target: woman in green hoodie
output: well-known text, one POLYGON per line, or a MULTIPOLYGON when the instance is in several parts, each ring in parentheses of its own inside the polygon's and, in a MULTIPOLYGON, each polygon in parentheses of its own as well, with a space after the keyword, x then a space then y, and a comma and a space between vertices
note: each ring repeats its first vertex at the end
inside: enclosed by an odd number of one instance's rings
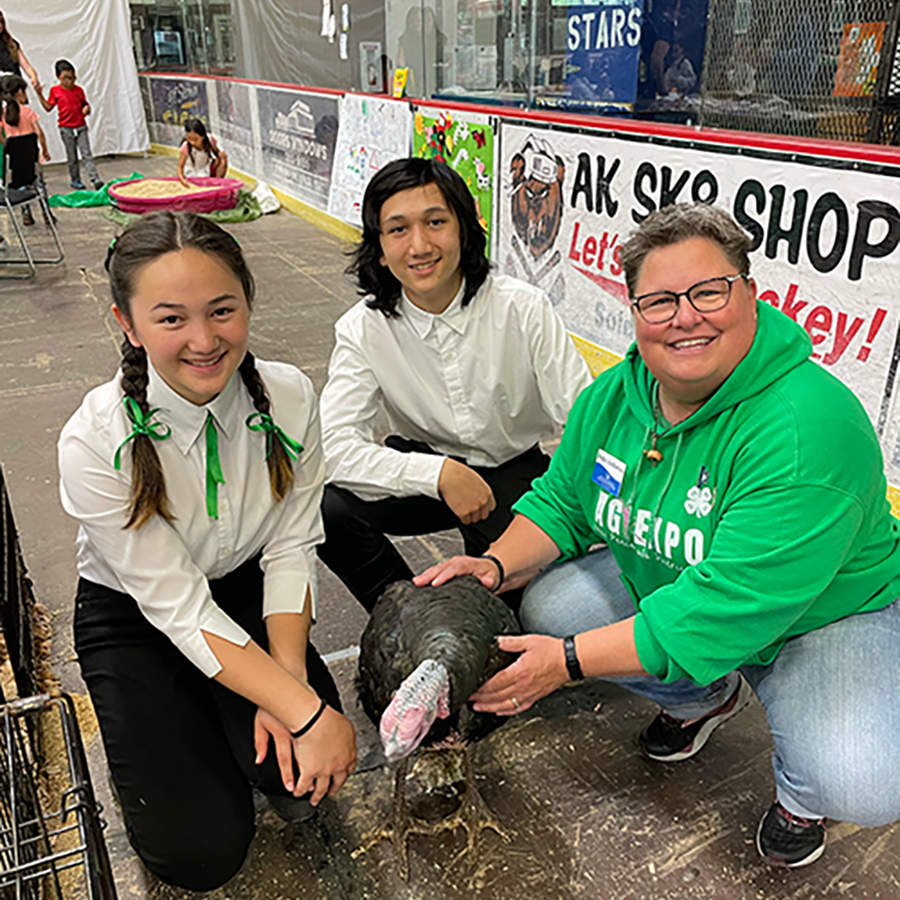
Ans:
POLYGON ((502 648, 522 653, 516 663, 489 681, 473 698, 477 709, 511 716, 568 681, 590 676, 614 680, 663 707, 639 738, 649 758, 669 762, 689 758, 755 691, 766 710, 775 743, 776 800, 762 818, 757 836, 758 851, 772 864, 797 867, 815 861, 825 849, 825 817, 874 826, 900 819, 900 535, 900 524, 890 514, 879 441, 861 404, 846 386, 810 360, 811 342, 803 328, 758 299, 749 272, 749 238, 725 212, 709 206, 675 205, 651 214, 623 248, 622 258, 632 303, 636 338, 623 363, 603 374, 579 397, 549 470, 515 506, 516 519, 482 559, 458 557, 422 573, 416 583, 436 583, 470 572, 495 591, 519 586, 554 561, 528 588, 520 611, 526 636, 500 638, 502 648))

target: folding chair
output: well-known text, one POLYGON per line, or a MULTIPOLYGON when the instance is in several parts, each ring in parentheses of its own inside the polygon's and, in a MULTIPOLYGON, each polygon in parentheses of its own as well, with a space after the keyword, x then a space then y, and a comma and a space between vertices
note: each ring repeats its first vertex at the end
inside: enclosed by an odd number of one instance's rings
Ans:
POLYGON ((54 264, 63 261, 64 253, 54 219, 48 204, 39 169, 39 156, 37 134, 32 134, 10 137, 5 140, 3 155, 4 162, 2 198, 23 251, 24 258, 0 257, 0 266, 24 264, 29 269, 26 273, 0 273, 0 278, 31 278, 36 272, 35 264, 54 264), (23 231, 14 213, 16 207, 36 201, 40 207, 55 241, 58 253, 54 258, 35 258, 26 242, 23 231))

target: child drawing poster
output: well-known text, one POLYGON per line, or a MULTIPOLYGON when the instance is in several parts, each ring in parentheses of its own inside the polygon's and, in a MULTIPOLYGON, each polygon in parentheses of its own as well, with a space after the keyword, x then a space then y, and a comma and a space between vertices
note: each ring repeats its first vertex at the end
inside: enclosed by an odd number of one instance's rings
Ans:
POLYGON ((467 184, 475 200, 480 220, 488 238, 487 247, 491 247, 491 229, 494 183, 494 129, 491 117, 437 107, 418 106, 414 111, 413 156, 441 160, 458 172, 467 184))
POLYGON ((392 160, 410 156, 412 117, 408 102, 366 95, 346 94, 341 98, 338 134, 335 148, 328 208, 329 214, 343 221, 358 227, 362 226, 361 212, 363 195, 368 182, 379 169, 392 160))

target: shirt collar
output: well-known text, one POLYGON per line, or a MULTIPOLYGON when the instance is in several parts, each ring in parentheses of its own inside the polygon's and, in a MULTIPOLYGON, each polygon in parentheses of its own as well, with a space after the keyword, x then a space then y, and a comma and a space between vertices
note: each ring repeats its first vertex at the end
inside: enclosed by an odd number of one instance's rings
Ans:
POLYGON ((172 441, 186 455, 202 432, 205 425, 208 413, 212 414, 218 428, 226 439, 232 439, 240 425, 237 398, 242 379, 239 371, 235 372, 222 392, 209 403, 199 406, 183 398, 168 385, 155 369, 148 358, 147 364, 148 374, 147 398, 150 408, 160 408, 159 419, 172 427, 172 441))
POLYGON ((461 335, 464 333, 469 319, 471 303, 463 308, 462 301, 465 290, 465 279, 460 289, 446 309, 440 314, 429 313, 421 309, 411 302, 402 288, 401 293, 400 312, 406 315, 421 338, 425 339, 431 332, 439 320, 461 335))

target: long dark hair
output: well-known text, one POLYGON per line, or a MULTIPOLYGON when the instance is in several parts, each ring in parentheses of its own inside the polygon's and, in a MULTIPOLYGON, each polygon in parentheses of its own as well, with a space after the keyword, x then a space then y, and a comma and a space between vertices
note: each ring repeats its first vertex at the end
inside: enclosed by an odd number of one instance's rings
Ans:
MULTIPOLYGON (((251 309, 255 294, 255 284, 237 241, 220 226, 200 216, 162 211, 144 215, 124 231, 110 247, 106 263, 114 303, 128 322, 132 322, 131 303, 138 271, 163 255, 190 247, 216 257, 238 278, 251 309)), ((140 434, 132 440, 132 510, 126 528, 139 528, 157 513, 170 522, 173 518, 166 493, 164 473, 152 438, 140 434)), ((122 343, 121 384, 125 395, 133 399, 145 415, 150 412, 146 394, 148 383, 147 356, 143 347, 134 347, 126 336, 122 343)), ((279 440, 274 440, 267 460, 272 494, 278 502, 285 497, 293 484, 294 476, 291 459, 279 440)), ((238 370, 258 412, 270 415, 270 403, 263 381, 256 368, 253 355, 248 350, 238 370)))
POLYGON ((15 63, 19 64, 19 42, 15 40, 9 32, 6 22, 5 16, 0 10, 0 16, 3 20, 3 32, 0 36, 6 45, 12 58, 15 63))
MULTIPOLYGON (((202 148, 213 160, 218 155, 211 142, 204 122, 198 118, 192 118, 185 121, 185 134, 192 132, 198 135, 202 138, 202 148)), ((185 139, 187 145, 188 153, 193 164, 193 145, 185 139)))
POLYGON ((460 238, 460 267, 466 281, 462 306, 469 303, 483 284, 490 270, 490 264, 486 257, 486 235, 480 223, 473 197, 461 176, 447 165, 432 159, 406 158, 389 162, 372 178, 365 191, 362 210, 363 237, 352 254, 352 261, 345 272, 356 279, 360 296, 372 296, 366 303, 370 308, 382 311, 386 317, 399 315, 396 310, 401 290, 400 281, 380 262, 382 255, 380 221, 380 212, 384 203, 397 192, 435 183, 458 219, 460 238))
POLYGON ((10 74, 0 78, 0 97, 4 105, 3 119, 7 124, 14 127, 20 124, 20 105, 15 96, 19 90, 27 90, 27 83, 21 76, 10 74))

